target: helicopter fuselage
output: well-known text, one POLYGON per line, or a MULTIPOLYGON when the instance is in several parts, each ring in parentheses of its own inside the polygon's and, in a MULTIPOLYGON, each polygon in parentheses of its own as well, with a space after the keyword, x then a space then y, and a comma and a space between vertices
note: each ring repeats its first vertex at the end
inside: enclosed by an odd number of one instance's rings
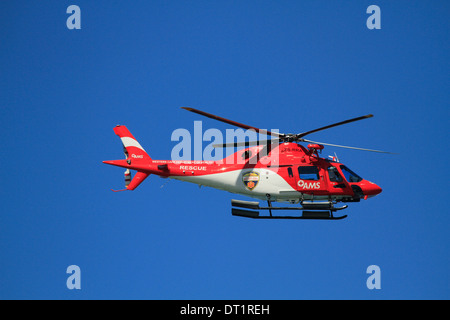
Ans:
POLYGON ((187 161, 157 160, 141 158, 138 153, 131 153, 126 160, 105 161, 105 163, 136 170, 146 175, 154 174, 163 177, 194 183, 200 186, 206 186, 262 200, 295 203, 305 200, 328 200, 338 202, 359 201, 377 195, 382 191, 380 187, 373 183, 361 178, 341 163, 319 157, 317 150, 323 149, 322 145, 309 145, 308 149, 298 143, 287 142, 273 146, 269 152, 263 152, 264 146, 255 146, 240 150, 229 156, 219 161, 187 161))

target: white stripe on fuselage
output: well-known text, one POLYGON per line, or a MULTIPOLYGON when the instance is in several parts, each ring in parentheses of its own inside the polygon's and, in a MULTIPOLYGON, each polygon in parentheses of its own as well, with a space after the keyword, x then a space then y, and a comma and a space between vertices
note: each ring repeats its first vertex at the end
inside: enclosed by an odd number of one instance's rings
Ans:
POLYGON ((218 189, 225 190, 234 193, 244 194, 248 196, 260 199, 267 199, 266 195, 270 194, 272 199, 276 201, 291 200, 298 200, 302 194, 293 188, 278 174, 270 170, 264 169, 245 169, 243 170, 238 170, 198 176, 188 174, 181 176, 169 176, 170 178, 195 183, 200 185, 212 187, 218 189), (259 175, 259 180, 255 188, 251 190, 247 189, 242 178, 244 174, 250 172, 257 172, 259 175))

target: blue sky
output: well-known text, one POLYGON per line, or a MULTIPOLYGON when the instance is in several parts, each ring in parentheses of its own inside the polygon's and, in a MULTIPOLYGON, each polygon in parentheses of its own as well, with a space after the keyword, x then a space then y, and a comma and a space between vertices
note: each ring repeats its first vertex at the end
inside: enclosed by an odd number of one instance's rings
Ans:
POLYGON ((450 299, 449 275, 448 142, 449 106, 449 2, 403 1, 120 1, 3 1, 0 5, 0 112, 2 123, 0 245, 0 299, 450 299), (337 153, 341 161, 364 178, 375 182, 383 188, 382 195, 349 206, 347 219, 339 221, 255 221, 231 216, 230 201, 236 195, 183 182, 167 181, 151 175, 135 192, 113 193, 110 188, 123 188, 123 169, 103 165, 100 161, 123 158, 121 143, 112 130, 117 123, 126 125, 153 159, 169 159, 172 148, 171 133, 178 128, 193 130, 194 120, 203 120, 203 127, 224 130, 231 127, 181 110, 186 105, 262 128, 296 133, 373 112, 374 118, 317 133, 307 137, 312 140, 392 151, 399 155, 385 155, 326 147, 323 155, 337 153), (66 29, 66 8, 73 3, 81 8, 81 30, 66 29), (75 264, 81 268, 81 290, 66 289, 66 267, 75 264), (373 3, 381 8, 381 31, 366 28, 367 7, 373 3), (368 290, 366 268, 377 264, 381 270, 381 290, 368 290))

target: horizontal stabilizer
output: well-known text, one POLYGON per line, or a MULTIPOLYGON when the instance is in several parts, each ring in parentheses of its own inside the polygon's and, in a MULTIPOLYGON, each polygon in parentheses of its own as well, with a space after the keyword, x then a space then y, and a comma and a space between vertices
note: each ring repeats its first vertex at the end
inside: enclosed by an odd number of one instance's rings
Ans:
POLYGON ((130 183, 127 187, 128 190, 133 190, 139 186, 150 174, 148 173, 141 172, 137 172, 133 178, 130 183))

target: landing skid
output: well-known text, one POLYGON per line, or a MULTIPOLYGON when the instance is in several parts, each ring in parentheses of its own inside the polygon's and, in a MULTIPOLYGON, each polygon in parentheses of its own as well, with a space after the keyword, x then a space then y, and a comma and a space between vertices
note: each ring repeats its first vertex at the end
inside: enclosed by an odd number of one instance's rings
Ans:
POLYGON ((321 220, 338 220, 346 218, 347 215, 336 217, 332 214, 336 211, 349 207, 346 205, 336 208, 332 202, 325 201, 317 202, 302 202, 302 207, 274 207, 271 205, 271 201, 268 201, 268 207, 260 207, 259 202, 235 200, 232 200, 232 215, 237 216, 255 219, 298 219, 321 220), (303 212, 301 216, 284 216, 272 215, 273 210, 295 210, 303 212), (265 215, 260 216, 258 211, 254 210, 268 210, 270 215, 269 216, 265 215), (239 208, 253 209, 251 210, 244 210, 239 208))

